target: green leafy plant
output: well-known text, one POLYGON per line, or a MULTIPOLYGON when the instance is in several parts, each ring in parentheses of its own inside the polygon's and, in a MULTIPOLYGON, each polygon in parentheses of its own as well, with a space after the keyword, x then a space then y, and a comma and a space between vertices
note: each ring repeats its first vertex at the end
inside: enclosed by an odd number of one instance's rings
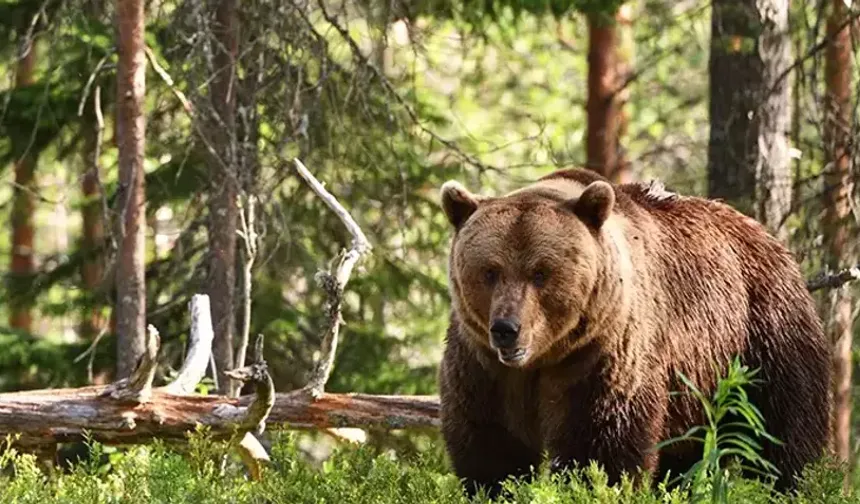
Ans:
POLYGON ((761 455, 762 447, 758 439, 762 438, 778 444, 782 442, 766 432, 762 414, 750 400, 744 387, 757 384, 762 381, 754 378, 759 369, 752 370, 736 357, 731 363, 725 376, 718 379, 716 389, 710 399, 687 377, 679 371, 678 376, 703 406, 707 424, 693 427, 684 434, 657 444, 655 450, 683 441, 697 441, 703 443, 703 454, 701 459, 682 475, 677 476, 674 481, 681 480, 683 486, 690 488, 693 502, 699 502, 709 498, 712 503, 728 503, 729 475, 728 459, 737 461, 742 469, 767 477, 779 475, 778 469, 761 455))

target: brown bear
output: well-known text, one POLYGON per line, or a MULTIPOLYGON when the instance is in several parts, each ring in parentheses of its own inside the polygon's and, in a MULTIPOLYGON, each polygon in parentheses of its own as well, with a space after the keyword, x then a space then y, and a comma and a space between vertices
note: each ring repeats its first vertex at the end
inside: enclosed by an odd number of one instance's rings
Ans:
POLYGON ((624 472, 640 481, 682 473, 701 457, 701 444, 671 445, 658 452, 653 445, 706 422, 700 403, 690 394, 670 394, 685 389, 678 372, 687 376, 710 397, 718 375, 736 354, 748 367, 759 368, 760 385, 747 391, 765 419, 767 431, 783 443, 764 443, 763 455, 780 470, 777 489, 789 489, 802 466, 823 455, 829 435, 831 355, 816 309, 794 257, 756 221, 717 201, 677 195, 655 184, 613 184, 590 170, 571 169, 554 172, 521 189, 500 197, 478 196, 452 180, 441 188, 442 206, 454 230, 448 265, 452 307, 439 378, 442 430, 452 466, 472 496, 480 486, 496 495, 505 477, 526 476, 546 452, 555 470, 597 461, 615 484, 624 472))

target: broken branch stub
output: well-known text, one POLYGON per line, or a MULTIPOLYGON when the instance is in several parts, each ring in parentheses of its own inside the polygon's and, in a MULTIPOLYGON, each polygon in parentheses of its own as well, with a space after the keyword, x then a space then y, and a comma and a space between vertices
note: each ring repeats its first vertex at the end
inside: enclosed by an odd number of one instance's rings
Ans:
POLYGON ((191 314, 190 339, 189 346, 185 359, 177 377, 163 389, 170 393, 181 395, 192 393, 205 375, 212 351, 212 343, 214 339, 214 333, 211 315, 209 296, 204 294, 195 294, 189 303, 191 314))
POLYGON ((100 397, 108 396, 121 402, 144 403, 150 400, 152 393, 152 383, 156 372, 157 358, 160 345, 160 336, 156 328, 150 324, 147 329, 145 349, 135 370, 129 378, 124 378, 108 386, 101 392, 100 397))
POLYGON ((243 383, 253 383, 255 388, 255 396, 248 408, 245 417, 241 423, 241 427, 261 435, 265 429, 265 422, 275 403, 275 394, 274 385, 263 357, 263 334, 257 336, 255 347, 255 359, 251 365, 225 372, 228 377, 243 383))
POLYGON ((341 254, 334 272, 324 271, 317 274, 316 279, 327 295, 326 307, 327 319, 323 332, 320 358, 307 384, 303 389, 314 398, 319 398, 323 393, 333 367, 339 336, 339 329, 342 322, 342 303, 344 289, 358 260, 372 249, 369 241, 360 227, 345 208, 337 200, 310 172, 299 159, 293 159, 298 173, 316 195, 320 197, 337 216, 353 237, 351 249, 341 254))

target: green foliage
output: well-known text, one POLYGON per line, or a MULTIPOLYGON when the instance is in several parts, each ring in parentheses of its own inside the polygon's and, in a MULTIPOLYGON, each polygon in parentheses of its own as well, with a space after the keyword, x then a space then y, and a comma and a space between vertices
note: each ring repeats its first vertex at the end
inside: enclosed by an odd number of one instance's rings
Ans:
MULTIPOLYGON (((64 472, 46 476, 32 456, 18 453, 7 443, 0 448, 0 503, 167 503, 280 503, 289 504, 334 502, 346 504, 375 504, 468 503, 440 450, 430 449, 417 456, 405 458, 365 446, 340 448, 320 466, 313 465, 303 455, 295 434, 278 434, 273 439, 271 464, 264 468, 262 482, 250 481, 241 464, 231 453, 229 442, 213 442, 201 431, 191 435, 187 449, 181 452, 162 443, 136 447, 121 453, 91 442, 93 456, 64 472)), ((663 484, 653 490, 636 485, 629 478, 615 486, 608 486, 605 473, 593 464, 581 469, 554 475, 543 469, 529 482, 509 480, 505 485, 506 492, 496 502, 520 503, 681 504, 694 501, 686 491, 679 489, 667 490, 663 484)), ((857 502, 841 490, 841 472, 830 463, 820 463, 807 468, 797 496, 772 495, 767 485, 731 474, 728 502, 761 503, 840 503, 857 502)))
MULTIPOLYGON (((40 388, 78 386, 86 383, 86 359, 78 359, 88 348, 89 344, 84 342, 76 343, 59 343, 0 328, 0 346, 3 350, 0 355, 0 392, 7 392, 40 388)), ((105 336, 99 346, 95 347, 94 363, 108 363, 115 353, 115 338, 105 336)), ((105 371, 104 366, 95 365, 94 372, 105 371)))
POLYGON ((709 496, 712 503, 728 503, 730 479, 727 458, 739 462, 739 468, 766 476, 778 476, 778 469, 761 456, 762 445, 756 438, 763 438, 773 443, 782 443, 766 432, 763 417, 758 409, 749 399, 744 387, 760 382, 754 378, 759 370, 751 370, 736 357, 730 365, 726 376, 718 379, 716 389, 710 398, 704 395, 688 377, 679 372, 680 378, 692 394, 703 406, 707 423, 690 429, 684 435, 659 443, 654 449, 661 449, 672 444, 685 441, 696 441, 703 444, 703 457, 684 474, 678 476, 686 487, 692 487, 693 497, 698 500, 709 496))
POLYGON ((542 16, 550 15, 557 19, 574 13, 595 14, 603 15, 610 20, 617 9, 623 4, 625 0, 466 0, 458 2, 447 0, 423 0, 417 3, 417 12, 431 14, 438 17, 458 17, 475 24, 485 24, 485 21, 499 22, 510 14, 515 19, 521 18, 526 14, 542 16))

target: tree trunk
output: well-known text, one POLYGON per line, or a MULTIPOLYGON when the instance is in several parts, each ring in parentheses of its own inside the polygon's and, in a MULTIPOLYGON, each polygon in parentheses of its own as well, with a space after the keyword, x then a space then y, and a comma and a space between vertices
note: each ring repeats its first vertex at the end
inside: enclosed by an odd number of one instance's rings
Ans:
MULTIPOLYGON (((829 269, 836 270, 854 258, 850 228, 850 199, 852 192, 850 145, 851 141, 851 42, 848 26, 838 30, 845 22, 847 11, 843 0, 833 0, 832 9, 827 21, 827 33, 832 42, 827 46, 825 70, 826 88, 824 137, 826 166, 824 179, 823 204, 824 208, 823 225, 824 240, 827 248, 829 269)), ((848 286, 831 291, 828 330, 835 346, 834 361, 834 407, 835 411, 834 440, 837 457, 842 461, 848 461, 851 452, 850 437, 852 362, 852 297, 848 286)))
POLYGON ((632 27, 633 19, 632 5, 628 3, 621 5, 616 13, 617 33, 616 64, 617 92, 619 123, 618 132, 616 139, 618 157, 616 170, 612 177, 616 183, 628 183, 633 181, 632 167, 623 142, 628 133, 629 121, 629 116, 626 105, 629 99, 630 89, 628 82, 632 75, 632 70, 634 62, 635 40, 632 27))
POLYGON ((756 0, 714 0, 712 4, 711 45, 709 68, 710 76, 710 134, 708 150, 708 197, 722 199, 747 215, 753 216, 758 154, 758 132, 760 120, 757 108, 759 104, 758 92, 763 88, 763 65, 756 48, 761 30, 761 18, 756 7, 756 0))
POLYGON ((233 384, 224 373, 234 367, 233 352, 233 336, 235 328, 235 286, 237 211, 237 149, 235 131, 235 109, 236 81, 235 62, 238 52, 238 21, 236 0, 220 0, 216 14, 215 35, 218 42, 214 65, 218 73, 213 79, 210 90, 215 112, 221 121, 212 121, 208 129, 210 141, 214 143, 219 158, 212 161, 213 176, 209 200, 209 256, 208 289, 214 322, 215 337, 213 350, 218 376, 219 393, 230 394, 233 389, 233 384))
MULTIPOLYGON (((82 178, 81 186, 84 203, 82 207, 82 248, 85 255, 81 270, 83 288, 95 298, 100 298, 97 292, 101 291, 104 272, 104 245, 105 241, 104 216, 102 209, 102 198, 99 179, 100 175, 100 130, 94 117, 92 123, 84 125, 83 137, 85 142, 84 159, 85 172, 82 178)), ((81 335, 88 339, 94 338, 102 330, 106 328, 106 321, 99 302, 94 305, 86 307, 82 315, 81 328, 81 335)))
POLYGON ((145 206, 144 183, 145 127, 144 107, 146 62, 144 48, 144 0, 116 0, 118 30, 117 107, 116 131, 119 155, 118 222, 118 254, 116 271, 117 378, 128 377, 144 350, 146 293, 144 277, 145 265, 145 206))
MULTIPOLYGON (((15 179, 11 220, 12 232, 10 275, 13 287, 13 295, 9 301, 9 327, 31 332, 32 328, 32 294, 30 290, 35 267, 33 254, 34 250, 34 229, 33 216, 35 209, 35 195, 37 191, 35 183, 35 170, 37 162, 37 155, 29 146, 30 134, 22 134, 20 138, 22 143, 21 154, 14 165, 15 179)), ((32 42, 18 62, 16 74, 16 87, 24 87, 34 84, 34 69, 36 62, 36 45, 32 42)))
POLYGON ((789 0, 758 0, 762 30, 759 40, 758 54, 761 59, 763 72, 762 87, 763 96, 761 101, 757 163, 756 167, 757 181, 756 185, 757 219, 765 225, 767 229, 783 242, 787 241, 788 235, 785 220, 791 211, 793 182, 789 147, 792 127, 792 87, 789 79, 780 76, 791 64, 791 36, 789 30, 789 0))
POLYGON ((599 13, 588 14, 589 44, 588 63, 587 138, 586 142, 587 158, 587 167, 616 182, 626 182, 630 177, 628 165, 621 153, 620 137, 624 122, 622 114, 624 95, 622 87, 625 83, 626 71, 624 58, 619 54, 619 30, 624 28, 625 6, 622 6, 614 17, 599 13))
POLYGON ((791 48, 788 27, 788 0, 713 0, 710 69, 710 134, 708 152, 708 192, 710 197, 722 199, 744 213, 761 221, 775 235, 784 241, 787 237, 784 221, 791 208, 792 184, 789 138, 791 127, 791 89, 789 81, 781 74, 790 66, 791 48))

